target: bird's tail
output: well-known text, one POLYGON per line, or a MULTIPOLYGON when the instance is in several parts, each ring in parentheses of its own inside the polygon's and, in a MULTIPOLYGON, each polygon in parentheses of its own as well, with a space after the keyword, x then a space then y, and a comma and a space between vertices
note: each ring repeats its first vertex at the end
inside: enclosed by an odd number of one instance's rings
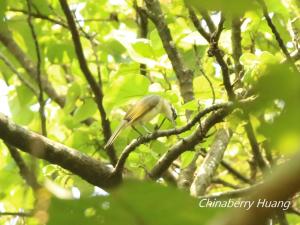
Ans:
POLYGON ((111 136, 110 139, 109 139, 104 147, 106 149, 113 144, 113 143, 120 133, 122 129, 126 127, 127 125, 127 121, 125 120, 124 119, 114 132, 111 136))

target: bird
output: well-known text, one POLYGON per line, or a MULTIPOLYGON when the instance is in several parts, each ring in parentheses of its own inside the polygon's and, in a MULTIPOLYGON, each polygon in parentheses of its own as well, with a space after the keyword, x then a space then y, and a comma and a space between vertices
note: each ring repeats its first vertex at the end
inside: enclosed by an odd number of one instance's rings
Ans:
MULTIPOLYGON (((118 126, 109 139, 104 147, 106 149, 112 145, 121 132, 121 131, 130 126, 140 134, 140 132, 133 125, 139 124, 143 125, 145 123, 152 120, 156 116, 159 114, 163 114, 175 127, 176 125, 175 121, 177 117, 177 114, 175 109, 169 101, 162 97, 158 95, 148 95, 137 101, 129 110, 128 110, 123 119, 118 126)), ((161 123, 160 127, 163 124, 161 123)))

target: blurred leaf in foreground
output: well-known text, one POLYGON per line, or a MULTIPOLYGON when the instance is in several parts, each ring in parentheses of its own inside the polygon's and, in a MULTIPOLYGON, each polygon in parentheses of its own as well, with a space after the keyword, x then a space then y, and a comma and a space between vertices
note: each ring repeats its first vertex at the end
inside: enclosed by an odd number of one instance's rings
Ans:
POLYGON ((53 199, 49 210, 50 216, 48 225, 67 224, 81 225, 86 224, 104 224, 108 225, 127 224, 145 224, 149 225, 153 224, 158 225, 169 224, 176 225, 187 224, 191 225, 195 224, 206 224, 209 219, 213 217, 218 210, 210 208, 199 208, 197 199, 190 197, 189 194, 172 187, 165 187, 155 183, 130 181, 124 184, 120 187, 112 192, 110 196, 97 197, 93 197, 85 199, 73 200, 65 200, 53 199))
POLYGON ((266 137, 270 138, 271 144, 275 145, 278 148, 288 151, 294 150, 300 146, 299 140, 300 134, 300 80, 300 74, 291 70, 287 65, 272 65, 267 69, 265 74, 258 80, 256 87, 259 96, 256 105, 251 109, 254 111, 260 111, 261 115, 263 119, 258 131, 265 135, 266 137))

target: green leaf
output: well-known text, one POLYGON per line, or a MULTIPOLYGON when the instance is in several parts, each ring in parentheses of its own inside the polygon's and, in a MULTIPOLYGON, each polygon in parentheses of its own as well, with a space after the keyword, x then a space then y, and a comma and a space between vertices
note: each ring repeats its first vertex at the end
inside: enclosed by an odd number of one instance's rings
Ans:
POLYGON ((198 225, 200 220, 202 225, 205 225, 219 210, 211 208, 199 208, 197 199, 190 197, 188 193, 184 192, 172 187, 167 187, 154 183, 132 181, 124 184, 116 190, 115 190, 107 197, 98 197, 75 200, 66 200, 52 199, 49 211, 50 216, 48 225, 67 224, 85 225, 88 224, 104 224, 108 225, 127 224, 133 224, 140 223, 150 225, 168 225, 166 224, 179 225, 185 224, 194 225, 198 225), (180 206, 184 206, 184 210, 180 206))
POLYGON ((7 6, 7 0, 1 0, 0 3, 0 22, 1 24, 4 20, 4 18, 7 6))
POLYGON ((243 15, 244 12, 255 9, 256 7, 255 3, 251 0, 238 1, 236 0, 209 0, 211 1, 203 0, 187 0, 187 3, 200 9, 206 9, 210 11, 222 11, 229 15, 235 16, 236 15, 243 15))
POLYGON ((64 108, 64 110, 66 114, 71 113, 74 109, 76 105, 76 101, 77 101, 81 94, 81 89, 80 85, 76 82, 73 82, 69 88, 66 97, 66 102, 64 108))
POLYGON ((9 96, 9 101, 8 101, 11 113, 14 121, 19 124, 26 125, 27 125, 33 120, 34 116, 34 112, 30 109, 33 97, 33 95, 31 91, 25 86, 19 86, 17 87, 16 88, 16 93, 12 92, 12 96, 9 96))
POLYGON ((242 65, 250 67, 252 67, 259 63, 259 59, 258 58, 255 54, 246 52, 245 54, 244 52, 240 58, 240 61, 242 65))
POLYGON ((300 225, 300 219, 298 215, 291 214, 287 214, 287 217, 289 224, 300 225))
POLYGON ((32 0, 33 5, 37 8, 39 12, 45 15, 49 15, 51 12, 51 11, 48 4, 47 0, 32 0))
POLYGON ((158 33, 156 29, 155 29, 150 33, 149 37, 151 41, 151 45, 153 49, 153 50, 158 57, 162 56, 162 55, 166 54, 163 47, 161 40, 158 33))
POLYGON ((67 57, 71 60, 75 58, 74 46, 67 42, 68 43, 64 43, 55 41, 52 41, 47 43, 46 53, 48 58, 49 58, 50 62, 55 63, 60 63, 64 61, 64 56, 69 56, 67 57))
POLYGON ((188 166, 192 161, 195 155, 195 152, 187 151, 188 152, 184 152, 181 156, 181 160, 182 160, 181 164, 181 168, 184 168, 188 166))
POLYGON ((260 117, 264 118, 258 130, 260 132, 269 139, 272 144, 278 147, 281 146, 283 151, 290 151, 295 150, 295 146, 300 146, 300 143, 298 137, 296 142, 294 142, 294 137, 300 135, 300 109, 299 105, 300 93, 300 78, 299 73, 294 72, 286 65, 272 65, 267 67, 265 73, 258 81, 256 87, 258 97, 255 104, 251 107, 250 111, 260 114, 260 117), (287 147, 287 143, 291 143, 296 143, 287 147))
MULTIPOLYGON (((117 32, 115 32, 114 37, 126 48, 127 52, 131 58, 133 60, 136 62, 148 65, 148 66, 152 67, 159 64, 153 58, 153 52, 149 43, 146 39, 133 39, 125 36, 121 33, 117 32)), ((160 65, 160 66, 164 66, 162 65, 160 65)))
POLYGON ((181 107, 186 110, 197 111, 199 108, 199 102, 198 104, 197 100, 194 100, 190 101, 186 103, 181 107))
POLYGON ((268 66, 280 63, 281 58, 272 54, 268 52, 264 51, 258 56, 251 53, 244 53, 240 58, 241 63, 245 66, 246 72, 243 78, 244 83, 252 84, 253 82, 258 80, 260 76, 265 73, 268 66))
POLYGON ((32 36, 31 32, 27 23, 27 17, 23 15, 14 15, 7 23, 8 25, 10 30, 13 31, 13 37, 18 44, 19 44, 21 48, 26 50, 25 54, 26 53, 32 57, 32 59, 36 60, 36 51, 31 51, 36 48, 35 47, 32 36), (14 23, 13 20, 15 20, 19 21, 18 23, 14 23))
POLYGON ((91 142, 91 136, 89 130, 84 130, 83 128, 79 128, 75 130, 74 130, 70 136, 68 138, 66 142, 68 145, 85 153, 90 153, 94 148, 91 142))
POLYGON ((87 98, 89 99, 85 99, 83 104, 75 111, 74 116, 74 120, 78 122, 82 121, 88 118, 93 116, 96 112, 97 110, 97 106, 93 99, 91 98, 87 98))
POLYGON ((114 107, 119 106, 127 102, 133 98, 136 97, 141 97, 147 94, 148 92, 148 87, 150 84, 149 80, 144 76, 140 75, 132 74, 132 72, 130 71, 126 71, 125 70, 123 74, 121 68, 119 72, 120 75, 115 77, 110 84, 108 89, 110 94, 104 96, 104 101, 106 108, 108 112, 114 107))
MULTIPOLYGON (((194 90, 195 94, 198 98, 202 100, 205 99, 211 99, 213 98, 213 94, 212 89, 208 80, 203 76, 198 76, 194 78, 193 83, 194 90)), ((219 86, 219 82, 214 78, 213 77, 209 77, 210 81, 212 84, 213 85, 216 97, 216 98, 220 98, 222 95, 222 90, 219 88, 214 88, 219 86)))
POLYGON ((16 87, 16 91, 17 93, 20 105, 20 106, 24 107, 31 104, 32 103, 33 103, 34 96, 31 90, 24 85, 21 85, 16 87))
POLYGON ((132 45, 133 49, 140 55, 146 58, 154 59, 153 51, 148 40, 146 39, 139 39, 134 43, 132 45))

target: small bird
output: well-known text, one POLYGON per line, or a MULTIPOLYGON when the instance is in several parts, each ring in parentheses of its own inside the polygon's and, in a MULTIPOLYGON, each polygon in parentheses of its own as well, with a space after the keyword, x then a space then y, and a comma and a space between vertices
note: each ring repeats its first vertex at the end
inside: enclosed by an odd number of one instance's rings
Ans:
POLYGON ((138 132, 134 125, 139 123, 142 125, 146 122, 151 121, 156 115, 160 114, 164 114, 167 119, 171 121, 175 127, 175 120, 177 117, 176 111, 169 101, 160 96, 156 95, 148 95, 141 99, 130 108, 124 117, 120 124, 111 136, 104 148, 106 148, 113 144, 113 143, 118 136, 122 130, 129 126, 138 132))

